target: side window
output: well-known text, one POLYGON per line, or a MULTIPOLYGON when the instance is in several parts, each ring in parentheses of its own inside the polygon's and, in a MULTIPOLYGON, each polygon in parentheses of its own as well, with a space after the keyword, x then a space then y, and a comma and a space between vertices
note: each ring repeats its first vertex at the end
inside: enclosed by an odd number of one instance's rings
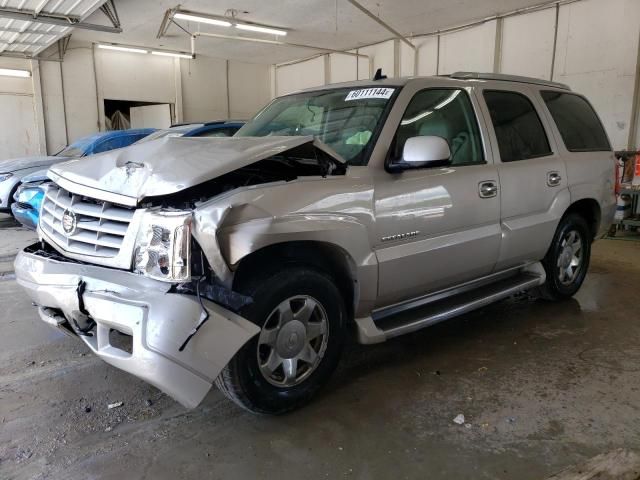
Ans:
POLYGON ((404 114, 397 132, 392 149, 392 155, 395 160, 401 160, 405 142, 408 138, 419 136, 438 136, 444 138, 448 143, 452 154, 451 165, 479 164, 484 162, 480 131, 477 122, 468 94, 463 90, 455 89, 427 89, 417 93, 410 102, 404 114))
POLYGON ((546 156, 552 154, 548 140, 541 121, 531 101, 524 95, 516 92, 498 91, 484 91, 484 97, 488 107, 497 139, 502 163, 546 156))
POLYGON ((595 151, 610 151, 611 147, 603 127, 592 106, 582 97, 578 95, 554 91, 542 91, 541 94, 556 124, 565 144, 567 150, 576 152, 595 151))

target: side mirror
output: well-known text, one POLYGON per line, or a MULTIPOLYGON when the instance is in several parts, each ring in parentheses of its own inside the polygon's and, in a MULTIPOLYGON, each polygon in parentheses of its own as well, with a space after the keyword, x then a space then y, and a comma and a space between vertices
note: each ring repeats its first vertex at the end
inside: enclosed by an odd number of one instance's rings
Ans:
POLYGON ((437 136, 415 136, 407 139, 404 146, 401 162, 395 163, 392 168, 401 170, 413 168, 420 168, 444 166, 449 165, 450 161, 451 153, 448 142, 444 138, 437 136))

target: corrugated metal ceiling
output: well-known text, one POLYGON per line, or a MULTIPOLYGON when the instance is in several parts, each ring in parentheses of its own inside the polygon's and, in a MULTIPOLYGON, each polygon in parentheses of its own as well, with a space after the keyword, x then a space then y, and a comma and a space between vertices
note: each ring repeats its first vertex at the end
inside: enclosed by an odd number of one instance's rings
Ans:
MULTIPOLYGON (((34 56, 55 42, 60 38, 68 34, 73 27, 58 26, 39 22, 35 18, 32 22, 6 18, 0 18, 0 55, 8 53, 29 56, 34 56)), ((23 11, 32 14, 46 13, 83 19, 104 4, 106 0, 0 0, 0 8, 6 8, 23 11)))

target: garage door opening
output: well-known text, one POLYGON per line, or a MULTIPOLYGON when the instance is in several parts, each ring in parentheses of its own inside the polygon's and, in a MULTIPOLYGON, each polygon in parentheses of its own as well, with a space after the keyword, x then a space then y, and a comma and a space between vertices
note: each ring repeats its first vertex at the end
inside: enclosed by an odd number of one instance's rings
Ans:
POLYGON ((161 129, 170 127, 174 116, 174 104, 170 103, 161 103, 134 101, 104 99, 105 126, 107 130, 119 130, 131 128, 157 128, 161 129))

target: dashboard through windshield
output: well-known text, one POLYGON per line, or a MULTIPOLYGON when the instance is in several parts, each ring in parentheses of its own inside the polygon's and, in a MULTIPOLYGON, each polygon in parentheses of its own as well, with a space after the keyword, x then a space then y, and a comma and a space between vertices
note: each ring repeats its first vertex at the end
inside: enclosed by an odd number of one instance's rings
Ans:
POLYGON ((393 102, 397 88, 393 87, 367 87, 363 88, 342 88, 300 93, 277 98, 237 132, 235 136, 301 136, 312 135, 328 145, 345 159, 350 165, 365 165, 368 160, 367 156, 368 148, 377 134, 387 110, 393 102))

